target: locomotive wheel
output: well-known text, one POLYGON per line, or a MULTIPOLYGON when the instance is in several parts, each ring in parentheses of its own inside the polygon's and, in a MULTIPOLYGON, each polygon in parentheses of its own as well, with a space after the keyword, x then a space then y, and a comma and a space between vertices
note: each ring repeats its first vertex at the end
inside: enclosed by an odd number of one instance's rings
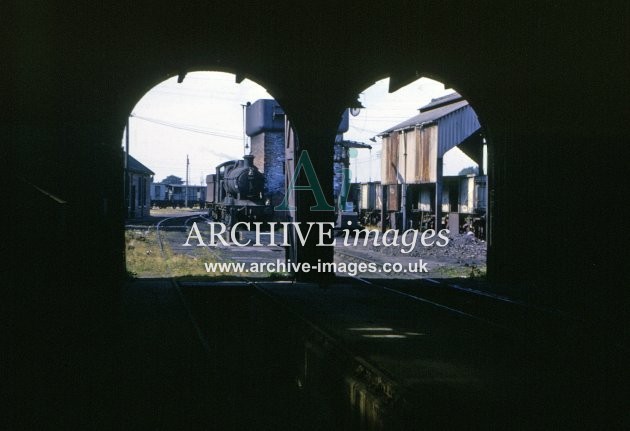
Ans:
POLYGON ((231 227, 233 222, 234 222, 234 217, 233 212, 230 208, 229 210, 225 211, 223 217, 223 223, 227 226, 225 227, 229 228, 231 227))

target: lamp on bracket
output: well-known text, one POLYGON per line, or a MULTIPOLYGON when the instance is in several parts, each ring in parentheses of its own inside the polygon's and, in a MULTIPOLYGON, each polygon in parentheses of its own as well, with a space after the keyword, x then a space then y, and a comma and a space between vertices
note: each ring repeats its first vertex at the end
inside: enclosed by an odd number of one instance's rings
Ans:
POLYGON ((358 116, 360 112, 360 109, 364 109, 365 108, 362 104, 357 98, 356 100, 351 103, 349 107, 349 111, 352 116, 358 116))

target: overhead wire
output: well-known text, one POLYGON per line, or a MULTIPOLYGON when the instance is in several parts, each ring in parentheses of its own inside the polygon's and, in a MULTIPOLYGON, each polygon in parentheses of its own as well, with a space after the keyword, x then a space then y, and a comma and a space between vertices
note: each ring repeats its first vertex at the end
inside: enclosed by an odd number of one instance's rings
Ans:
POLYGON ((163 126, 186 131, 229 139, 237 140, 241 141, 242 137, 226 133, 222 133, 210 130, 188 125, 184 125, 142 116, 136 114, 132 114, 131 117, 163 126))

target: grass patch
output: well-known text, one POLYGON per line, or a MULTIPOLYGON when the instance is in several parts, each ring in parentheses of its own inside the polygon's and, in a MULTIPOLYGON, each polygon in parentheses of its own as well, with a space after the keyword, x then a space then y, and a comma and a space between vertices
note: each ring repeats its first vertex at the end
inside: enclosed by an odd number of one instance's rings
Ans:
POLYGON ((477 279, 481 280, 485 279, 486 275, 486 266, 451 266, 447 265, 439 267, 435 270, 440 277, 447 278, 458 278, 477 279))
MULTIPOLYGON (((160 250, 156 232, 154 228, 143 231, 136 229, 125 231, 127 273, 139 277, 180 277, 188 275, 199 276, 213 276, 218 274, 208 274, 203 263, 216 261, 216 255, 209 249, 204 247, 194 248, 194 254, 178 254, 173 252, 172 248, 168 245, 168 241, 164 241, 164 251, 160 250)), ((162 232, 163 237, 174 232, 162 232)))
POLYGON ((160 278, 164 277, 175 278, 181 281, 227 281, 240 280, 244 276, 250 278, 261 278, 273 281, 292 280, 294 275, 288 273, 270 272, 253 273, 221 272, 210 273, 206 271, 205 263, 222 262, 228 263, 232 261, 221 255, 221 251, 205 247, 191 247, 184 251, 178 249, 175 252, 169 244, 182 244, 185 240, 185 236, 182 237, 182 232, 177 230, 161 230, 160 234, 163 240, 163 251, 161 251, 154 225, 146 228, 129 228, 125 233, 127 274, 129 278, 160 278))
POLYGON ((270 281, 289 281, 294 279, 295 278, 294 274, 285 272, 271 272, 268 277, 270 281))
POLYGON ((169 207, 165 208, 150 208, 150 216, 170 216, 176 214, 180 215, 184 215, 190 213, 197 213, 201 211, 207 211, 207 210, 198 208, 200 207, 186 208, 174 208, 169 207))
POLYGON ((160 254, 160 250, 155 231, 150 229, 146 231, 134 230, 126 230, 125 235, 126 265, 128 274, 138 277, 164 276, 166 272, 166 265, 160 254))

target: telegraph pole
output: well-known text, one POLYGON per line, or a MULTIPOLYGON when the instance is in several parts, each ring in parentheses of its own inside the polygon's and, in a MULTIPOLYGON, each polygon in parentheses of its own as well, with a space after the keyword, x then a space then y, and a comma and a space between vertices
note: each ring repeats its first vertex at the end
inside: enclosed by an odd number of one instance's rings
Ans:
POLYGON ((129 170, 129 156, 130 134, 130 115, 127 119, 125 139, 125 157, 124 161, 125 171, 125 182, 128 188, 127 205, 126 204, 127 212, 127 218, 131 217, 133 211, 132 206, 132 178, 131 174, 129 170))
POLYGON ((248 144, 246 130, 246 108, 252 105, 249 101, 245 104, 241 104, 242 108, 242 118, 243 140, 243 147, 244 155, 247 155, 249 147, 248 144))
POLYGON ((189 158, 187 154, 186 167, 186 176, 185 195, 185 207, 188 208, 188 188, 189 168, 189 158))

